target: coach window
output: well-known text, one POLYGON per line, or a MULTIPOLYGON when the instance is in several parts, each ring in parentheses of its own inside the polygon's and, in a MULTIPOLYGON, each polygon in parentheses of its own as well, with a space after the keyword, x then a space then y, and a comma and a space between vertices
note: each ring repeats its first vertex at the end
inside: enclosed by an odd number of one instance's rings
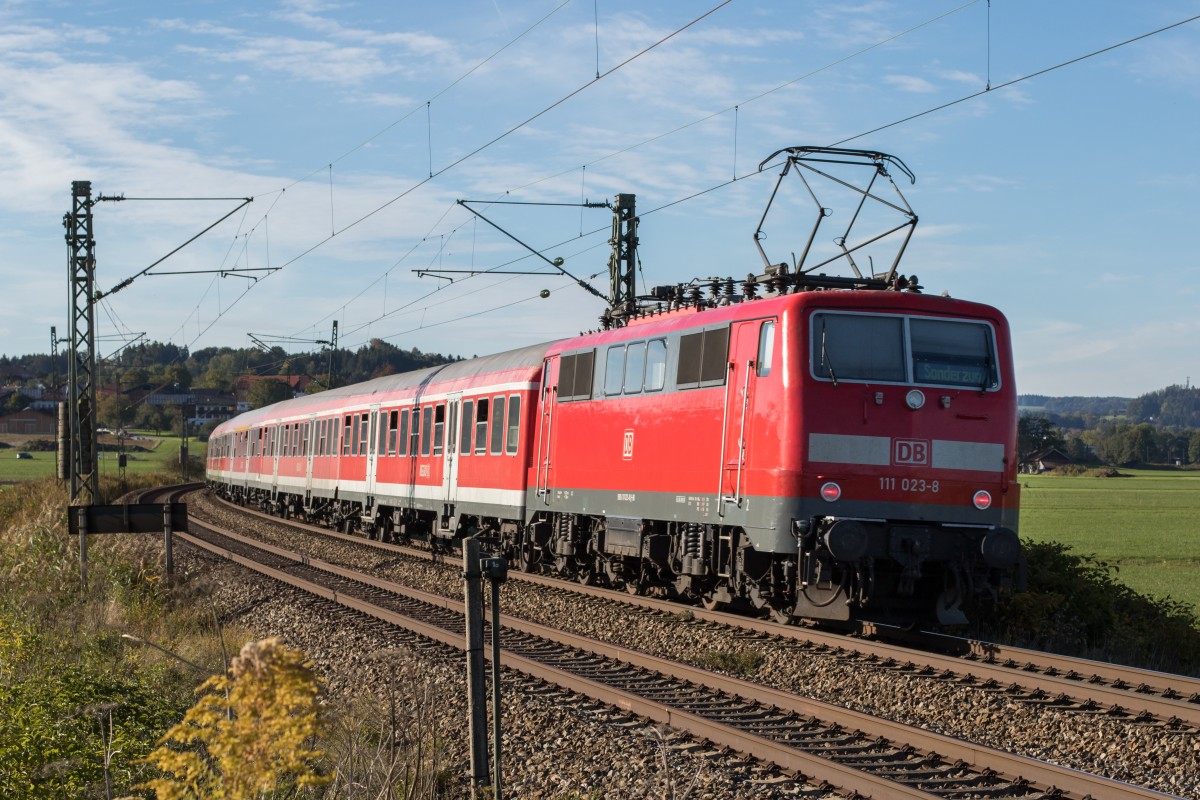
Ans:
POLYGON ((403 456, 409 454, 409 415, 410 413, 408 409, 402 409, 400 416, 400 424, 398 436, 398 455, 403 456))
POLYGON ((344 418, 344 425, 342 433, 342 456, 350 455, 351 449, 351 442, 353 441, 352 430, 352 425, 353 415, 346 415, 344 418))
POLYGON ((302 425, 301 455, 307 457, 308 455, 311 426, 312 425, 311 421, 305 421, 302 425))
POLYGON ((667 354, 666 341, 659 339, 648 341, 646 347, 645 380, 644 390, 648 392, 662 390, 665 384, 665 377, 667 354))
POLYGON ((636 394, 642 392, 645 363, 645 344, 641 342, 628 344, 624 371, 623 388, 624 394, 636 394))
POLYGON ((389 411, 388 434, 388 438, 386 454, 390 456, 396 455, 397 451, 398 420, 399 416, 398 409, 389 411))
POLYGON ((774 345, 775 322, 771 320, 763 322, 760 328, 756 373, 758 377, 769 377, 772 368, 774 345))
POLYGON ((621 394, 624 375, 625 355, 625 345, 616 345, 608 348, 606 355, 604 390, 605 395, 617 395, 621 394))
POLYGON ((434 428, 433 439, 433 455, 438 456, 443 455, 443 448, 445 432, 445 406, 439 403, 434 409, 434 420, 433 424, 434 428))
POLYGON ((414 405, 411 415, 411 426, 409 441, 409 456, 416 457, 419 452, 419 443, 421 427, 420 409, 418 405, 414 405))
POLYGON ((475 428, 474 447, 476 454, 486 454, 487 444, 487 428, 489 412, 489 400, 486 398, 482 398, 478 401, 475 428))
POLYGON ((513 395, 509 397, 508 408, 508 420, 506 446, 506 452, 509 454, 516 454, 518 448, 520 419, 521 399, 520 395, 513 395))
POLYGON ((492 420, 490 453, 498 455, 503 453, 505 429, 505 408, 506 398, 502 396, 492 397, 492 420))
POLYGON ((359 454, 365 456, 368 454, 369 430, 368 426, 369 414, 363 412, 360 416, 359 437, 359 454))
POLYGON ((305 429, 303 423, 294 423, 293 427, 292 446, 292 455, 297 456, 304 455, 302 444, 302 431, 305 429))
POLYGON ((460 438, 460 442, 459 446, 461 455, 470 455, 472 448, 472 440, 474 400, 464 400, 462 404, 460 438))
POLYGON ((422 429, 420 455, 425 456, 430 455, 431 443, 433 429, 433 406, 427 405, 422 410, 422 429))

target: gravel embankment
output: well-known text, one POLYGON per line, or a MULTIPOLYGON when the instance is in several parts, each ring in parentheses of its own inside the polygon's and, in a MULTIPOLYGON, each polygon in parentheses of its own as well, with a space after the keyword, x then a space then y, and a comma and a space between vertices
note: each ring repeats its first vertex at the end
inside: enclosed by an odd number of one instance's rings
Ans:
MULTIPOLYGON (((731 754, 719 754, 707 745, 516 674, 507 672, 502 686, 504 783, 506 796, 525 798, 742 798, 838 797, 731 754)), ((463 656, 439 645, 416 641, 382 624, 307 597, 240 568, 183 547, 175 554, 181 570, 206 575, 213 602, 226 618, 252 630, 257 637, 277 636, 290 646, 301 649, 313 660, 334 705, 354 708, 372 724, 390 725, 394 705, 399 730, 421 729, 444 746, 439 763, 461 796, 469 796, 469 754, 463 656)), ((193 513, 200 513, 204 502, 194 495, 188 499, 193 513)), ((444 581, 460 593, 460 578, 444 581)), ((251 523, 257 534, 271 525, 251 523)), ((423 571, 433 571, 433 565, 421 565, 423 571)))
MULTIPOLYGON (((702 665, 716 652, 735 653, 752 650, 762 658, 753 680, 778 688, 935 731, 1185 797, 1200 799, 1200 736, 1102 714, 1079 713, 1016 700, 1006 694, 836 660, 833 656, 807 654, 783 640, 748 639, 746 633, 673 615, 649 613, 617 603, 603 603, 603 610, 580 610, 579 599, 568 592, 509 581, 502 589, 501 611, 629 648, 665 655, 702 665)), ((514 710, 511 734, 526 755, 518 757, 517 776, 531 769, 526 778, 510 778, 515 793, 528 797, 553 797, 600 788, 614 796, 662 796, 660 755, 664 751, 646 726, 619 724, 550 703, 530 712, 514 710), (595 752, 612 754, 594 762, 595 752)), ((461 598, 462 584, 459 564, 440 565, 382 554, 362 554, 339 542, 286 532, 266 520, 249 522, 199 495, 189 497, 193 513, 284 546, 293 546, 318 558, 366 570, 425 591, 461 598)), ((343 631, 307 622, 291 624, 305 629, 305 634, 276 631, 323 663, 356 664, 366 658, 372 648, 347 640, 343 631)), ((749 774, 708 766, 695 796, 795 796, 801 789, 794 784, 755 783, 749 774)), ((448 719, 461 719, 466 707, 457 663, 438 666, 448 719)), ((686 787, 702 760, 669 746, 671 770, 686 787)), ((344 679, 358 684, 361 671, 351 667, 345 679, 329 666, 331 687, 338 690, 344 679)), ((285 606, 289 620, 305 616, 285 606)), ((505 696, 506 707, 525 699, 505 696)))

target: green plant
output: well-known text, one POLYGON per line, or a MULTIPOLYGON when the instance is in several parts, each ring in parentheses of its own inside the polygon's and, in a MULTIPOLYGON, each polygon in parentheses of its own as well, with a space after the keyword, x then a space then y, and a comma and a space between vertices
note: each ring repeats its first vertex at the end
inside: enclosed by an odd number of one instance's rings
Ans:
POLYGON ((704 651, 697 656, 696 661, 700 666, 710 669, 725 672, 744 677, 752 676, 757 671, 763 660, 762 654, 753 650, 739 650, 733 651, 727 650, 709 649, 704 651))

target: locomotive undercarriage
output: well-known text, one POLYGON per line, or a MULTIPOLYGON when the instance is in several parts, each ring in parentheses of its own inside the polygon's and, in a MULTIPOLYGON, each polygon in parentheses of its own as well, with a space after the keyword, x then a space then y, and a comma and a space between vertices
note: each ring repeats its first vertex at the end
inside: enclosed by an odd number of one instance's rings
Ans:
POLYGON ((603 583, 636 594, 654 594, 696 602, 709 609, 730 606, 756 611, 783 622, 798 618, 836 622, 864 619, 902 624, 925 621, 949 625, 967 622, 962 603, 981 595, 993 597, 1012 576, 1019 557, 1019 541, 1011 531, 996 528, 936 526, 826 518, 795 523, 797 554, 757 552, 740 527, 542 512, 524 529, 512 527, 500 538, 502 552, 524 571, 542 571, 586 584, 603 583))
POLYGON ((448 552, 456 539, 475 536, 522 571, 546 573, 588 585, 606 585, 635 594, 656 595, 698 603, 710 610, 728 606, 767 615, 782 623, 798 618, 837 623, 859 618, 906 625, 918 620, 956 625, 967 621, 961 604, 980 595, 994 595, 1018 573, 1019 543, 1015 534, 1004 528, 936 526, 844 518, 817 518, 793 523, 797 553, 766 553, 756 550, 741 527, 553 512, 537 512, 529 524, 499 518, 373 505, 337 498, 303 497, 264 489, 213 485, 222 498, 284 518, 295 518, 348 533, 389 542, 426 542, 434 552, 448 552))

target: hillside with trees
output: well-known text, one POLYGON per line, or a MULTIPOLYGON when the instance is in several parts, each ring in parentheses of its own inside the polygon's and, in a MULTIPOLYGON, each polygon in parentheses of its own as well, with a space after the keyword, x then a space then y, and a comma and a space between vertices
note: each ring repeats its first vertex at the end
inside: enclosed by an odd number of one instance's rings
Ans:
MULTIPOLYGON (((323 389, 332 363, 333 383, 340 386, 390 374, 414 370, 458 360, 462 357, 399 348, 381 339, 374 339, 355 350, 337 349, 331 356, 329 352, 289 354, 278 346, 267 351, 257 348, 209 347, 190 352, 187 348, 168 343, 149 342, 133 345, 102 361, 97 368, 98 384, 128 387, 145 385, 216 389, 231 393, 238 378, 247 375, 308 375, 318 383, 314 390, 323 389)), ((0 383, 7 385, 51 385, 53 375, 64 384, 68 363, 66 354, 60 354, 56 364, 48 354, 0 357, 0 383)))
POLYGON ((1100 463, 1118 466, 1166 464, 1180 466, 1200 463, 1200 388, 1176 385, 1142 395, 1134 399, 1069 397, 1061 398, 1024 394, 1018 399, 1022 410, 1019 450, 1023 456, 1051 447, 1059 449, 1078 463, 1100 463))

